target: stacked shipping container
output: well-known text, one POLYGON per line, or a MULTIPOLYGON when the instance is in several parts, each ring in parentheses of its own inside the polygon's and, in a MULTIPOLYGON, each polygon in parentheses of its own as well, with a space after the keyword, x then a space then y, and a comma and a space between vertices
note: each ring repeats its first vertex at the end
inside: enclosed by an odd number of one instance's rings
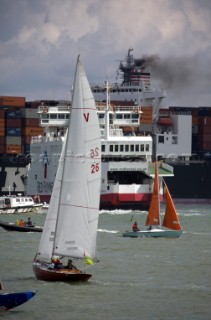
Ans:
POLYGON ((0 155, 15 156, 22 154, 30 154, 30 146, 31 136, 43 135, 43 129, 39 125, 39 117, 37 113, 37 103, 33 104, 25 103, 25 97, 16 97, 0 96, 0 155), (32 109, 34 105, 36 109, 32 109))

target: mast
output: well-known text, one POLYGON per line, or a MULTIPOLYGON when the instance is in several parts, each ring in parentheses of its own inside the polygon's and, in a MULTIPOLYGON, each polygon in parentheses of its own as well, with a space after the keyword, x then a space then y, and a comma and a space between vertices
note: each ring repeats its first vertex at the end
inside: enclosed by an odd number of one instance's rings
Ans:
POLYGON ((106 81, 106 103, 105 118, 105 139, 108 140, 109 138, 109 121, 110 123, 109 114, 110 98, 109 95, 109 88, 108 81, 106 81))

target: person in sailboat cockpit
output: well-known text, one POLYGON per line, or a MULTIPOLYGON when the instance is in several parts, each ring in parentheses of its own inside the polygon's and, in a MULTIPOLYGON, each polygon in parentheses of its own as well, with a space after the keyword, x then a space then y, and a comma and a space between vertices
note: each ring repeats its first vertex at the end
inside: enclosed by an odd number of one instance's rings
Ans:
POLYGON ((135 232, 140 231, 140 228, 139 230, 138 225, 136 221, 135 221, 133 225, 132 226, 132 230, 135 232))

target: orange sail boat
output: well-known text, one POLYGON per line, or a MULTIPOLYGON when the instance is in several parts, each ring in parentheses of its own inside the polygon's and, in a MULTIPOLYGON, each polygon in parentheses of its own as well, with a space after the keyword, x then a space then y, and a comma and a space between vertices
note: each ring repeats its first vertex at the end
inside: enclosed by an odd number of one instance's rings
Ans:
POLYGON ((133 231, 126 231, 123 233, 123 237, 156 237, 175 238, 179 238, 183 231, 181 227, 177 213, 171 196, 168 187, 163 179, 166 195, 166 206, 165 213, 162 225, 165 228, 161 228, 160 213, 160 207, 159 186, 158 165, 155 161, 155 171, 154 184, 152 196, 148 213, 145 226, 149 226, 147 230, 133 231))

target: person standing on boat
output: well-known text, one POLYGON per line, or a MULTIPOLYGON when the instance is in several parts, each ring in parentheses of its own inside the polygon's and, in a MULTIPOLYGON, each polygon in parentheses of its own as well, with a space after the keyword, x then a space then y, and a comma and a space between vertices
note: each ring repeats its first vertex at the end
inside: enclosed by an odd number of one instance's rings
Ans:
POLYGON ((32 222, 30 217, 28 217, 28 219, 26 223, 26 226, 31 227, 33 226, 32 222))
POLYGON ((139 230, 138 225, 136 221, 135 221, 133 225, 132 226, 133 231, 135 232, 140 231, 140 228, 139 230))

